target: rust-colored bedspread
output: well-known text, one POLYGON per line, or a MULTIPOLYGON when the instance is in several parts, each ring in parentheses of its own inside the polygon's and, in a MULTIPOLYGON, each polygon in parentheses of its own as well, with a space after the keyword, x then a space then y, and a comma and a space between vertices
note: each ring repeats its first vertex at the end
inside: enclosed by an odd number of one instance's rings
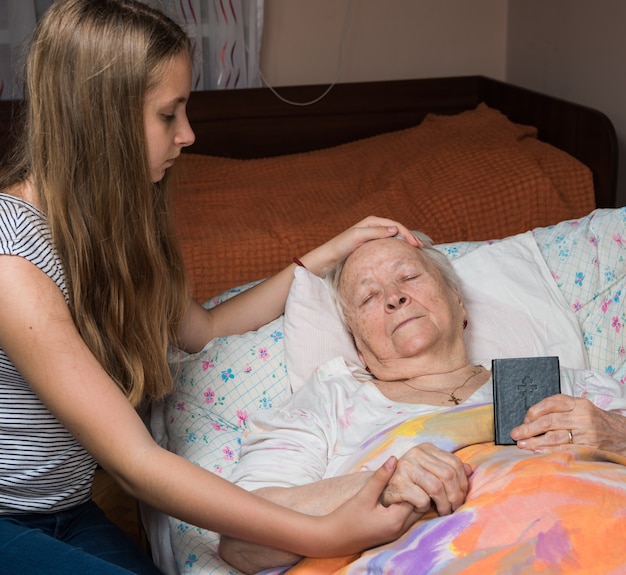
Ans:
POLYGON ((452 116, 428 116, 420 126, 315 152, 255 160, 238 160, 190 154, 183 155, 176 166, 174 212, 194 296, 201 302, 229 288, 271 275, 300 255, 370 214, 389 217, 429 234, 435 242, 494 239, 588 214, 595 206, 591 172, 573 157, 536 139, 535 128, 513 124, 497 111, 482 105, 475 110, 452 116))

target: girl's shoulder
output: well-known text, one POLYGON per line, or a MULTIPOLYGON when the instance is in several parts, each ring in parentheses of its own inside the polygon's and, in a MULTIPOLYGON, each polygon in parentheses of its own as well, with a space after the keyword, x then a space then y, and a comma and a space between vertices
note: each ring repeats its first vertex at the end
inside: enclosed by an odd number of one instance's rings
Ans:
POLYGON ((37 207, 25 199, 9 193, 0 192, 0 237, 7 239, 16 239, 20 237, 39 235, 47 235, 40 232, 47 227, 44 215, 37 207), (40 231, 34 234, 34 230, 40 231))
POLYGON ((54 248, 50 231, 44 216, 34 205, 22 198, 4 193, 0 193, 0 255, 19 256, 36 266, 53 280, 61 290, 67 301, 67 291, 64 278, 63 268, 57 252, 54 248))

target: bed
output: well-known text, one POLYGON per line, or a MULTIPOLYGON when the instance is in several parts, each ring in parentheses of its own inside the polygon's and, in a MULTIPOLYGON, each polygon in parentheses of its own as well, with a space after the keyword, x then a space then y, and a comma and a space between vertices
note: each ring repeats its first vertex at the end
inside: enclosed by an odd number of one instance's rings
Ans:
MULTIPOLYGON (((287 105, 266 89, 193 94, 188 111, 198 139, 175 169, 177 184, 174 206, 194 296, 211 307, 282 268, 295 257, 370 213, 391 217, 429 234, 454 263, 472 289, 471 314, 483 318, 468 334, 470 353, 479 360, 514 355, 556 355, 569 367, 589 367, 626 382, 626 354, 622 340, 626 314, 623 301, 626 211, 614 207, 617 147, 613 126, 602 113, 481 76, 337 85, 326 98, 312 106, 287 105)), ((171 398, 152 408, 151 425, 155 437, 168 448, 227 478, 238 457, 238 446, 250 412, 278 405, 321 363, 334 355, 351 353, 335 317, 330 319, 326 292, 306 271, 298 268, 284 315, 255 332, 213 341, 200 353, 190 356, 173 349, 170 358, 177 387, 171 398)), ((155 561, 168 573, 237 573, 217 557, 217 535, 144 509, 155 561)), ((349 560, 303 561, 292 573, 379 572, 381 557, 407 558, 419 537, 408 534, 397 546, 349 560)), ((438 541, 450 554, 421 572, 460 572, 463 561, 451 561, 457 541, 438 541)), ((304 103, 322 93, 323 86, 282 88, 281 97, 304 103)), ((483 436, 477 443, 489 446, 489 417, 482 412, 476 420, 483 436)), ((388 560, 389 572, 418 572, 388 560)), ((529 543, 519 554, 537 550, 529 543)), ((417 556, 429 554, 423 543, 417 556)), ((623 493, 611 502, 619 506, 623 493)))
MULTIPOLYGON (((462 272, 465 285, 471 285, 472 313, 482 321, 470 322, 468 348, 477 362, 513 355, 557 355, 570 367, 590 367, 626 384, 626 352, 623 341, 626 252, 626 209, 615 207, 617 142, 612 123, 601 112, 484 77, 475 76, 336 85, 322 101, 310 106, 288 105, 266 88, 192 93, 188 111, 197 139, 175 166, 173 206, 193 295, 207 306, 213 306, 284 267, 298 256, 369 214, 391 217, 429 234, 462 272)), ((324 286, 298 268, 284 315, 257 331, 210 342, 202 352, 190 356, 172 348, 169 358, 177 387, 171 397, 153 406, 147 420, 156 439, 164 446, 227 478, 238 457, 238 446, 250 412, 279 405, 323 360, 352 351, 329 308, 324 286)), ((454 554, 466 541, 433 537, 438 523, 426 523, 395 544, 360 557, 301 562, 291 573, 382 572, 381 562, 392 572, 418 572, 414 557, 436 557, 429 563, 419 560, 421 573, 458 573, 469 567, 454 554), (436 555, 427 541, 433 541, 446 551, 436 555)), ((216 535, 143 507, 142 512, 154 559, 165 573, 236 574, 234 569, 218 559, 216 535)), ((457 436, 440 438, 451 449, 466 449, 474 464, 492 448, 489 407, 472 418, 477 435, 475 445, 459 445, 457 436)), ((324 92, 324 85, 280 88, 281 97, 303 104, 324 92)), ((11 105, 0 103, 0 145, 8 145, 11 105)), ((416 435, 392 430, 371 449, 416 435)), ((603 462, 621 470, 621 458, 595 453, 603 462)), ((612 514, 612 532, 626 532, 625 520, 612 514)), ((534 558, 535 539, 516 553, 534 558)), ((617 488, 611 501, 622 511, 623 488, 617 488)), ((480 572, 498 572, 493 554, 480 572)), ((475 537, 480 520, 464 532, 475 537)), ((422 430, 432 424, 420 421, 411 428, 422 430)), ((373 452, 364 446, 362 457, 369 458, 373 452)), ((588 460, 574 462, 584 468, 588 460)))

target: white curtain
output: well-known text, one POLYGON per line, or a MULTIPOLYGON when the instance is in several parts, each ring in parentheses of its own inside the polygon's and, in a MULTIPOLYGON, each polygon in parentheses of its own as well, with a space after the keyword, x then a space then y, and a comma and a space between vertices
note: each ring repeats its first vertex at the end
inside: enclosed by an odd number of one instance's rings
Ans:
MULTIPOLYGON (((260 52, 263 29, 263 18, 264 0, 141 0, 164 11, 182 25, 195 42, 193 89, 228 89, 260 86, 260 52)), ((54 0, 0 0, 0 99, 21 98, 21 73, 24 50, 37 20, 54 0)))
POLYGON ((196 45, 194 68, 194 89, 224 89, 260 86, 260 52, 263 27, 263 0, 143 0, 159 7, 180 23, 194 40, 196 45))

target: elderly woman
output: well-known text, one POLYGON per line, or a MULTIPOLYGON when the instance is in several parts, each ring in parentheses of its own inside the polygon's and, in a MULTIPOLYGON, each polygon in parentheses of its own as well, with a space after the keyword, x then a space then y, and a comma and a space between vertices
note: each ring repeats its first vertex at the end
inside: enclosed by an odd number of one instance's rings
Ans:
MULTIPOLYGON (((372 472, 364 471, 336 477, 342 464, 366 439, 380 430, 417 415, 446 410, 459 404, 476 404, 492 402, 491 372, 468 361, 463 334, 467 322, 459 281, 448 259, 425 241, 423 248, 415 248, 397 237, 371 241, 358 248, 329 277, 360 356, 371 377, 365 381, 356 379, 341 357, 319 367, 313 379, 279 409, 258 412, 251 420, 250 431, 243 443, 240 461, 231 479, 239 485, 262 496, 307 513, 322 514, 339 505, 359 489, 372 472)), ((464 502, 471 471, 455 455, 428 444, 420 444, 403 455, 383 497, 383 502, 409 501, 420 515, 428 511, 432 503, 440 515, 451 513, 464 502)), ((585 400, 562 396, 550 397, 546 408, 539 405, 515 434, 528 445, 569 447, 569 429, 579 430, 571 413, 583 406, 586 411, 598 410, 592 406, 593 392, 585 400), (529 438, 539 424, 548 439, 529 438), (566 417, 562 427, 553 427, 560 417, 566 417), (557 414, 545 415, 550 406, 557 414), (546 416, 551 423, 537 424, 546 416)), ((294 562, 298 557, 225 538, 219 547, 222 557, 243 571, 252 572, 272 566, 294 562)), ((616 396, 615 407, 626 408, 618 383, 605 376, 583 372, 593 390, 603 389, 603 397, 616 396)), ((562 392, 574 395, 576 371, 562 370, 562 392)), ((620 414, 607 414, 615 417, 624 420, 620 414)))

